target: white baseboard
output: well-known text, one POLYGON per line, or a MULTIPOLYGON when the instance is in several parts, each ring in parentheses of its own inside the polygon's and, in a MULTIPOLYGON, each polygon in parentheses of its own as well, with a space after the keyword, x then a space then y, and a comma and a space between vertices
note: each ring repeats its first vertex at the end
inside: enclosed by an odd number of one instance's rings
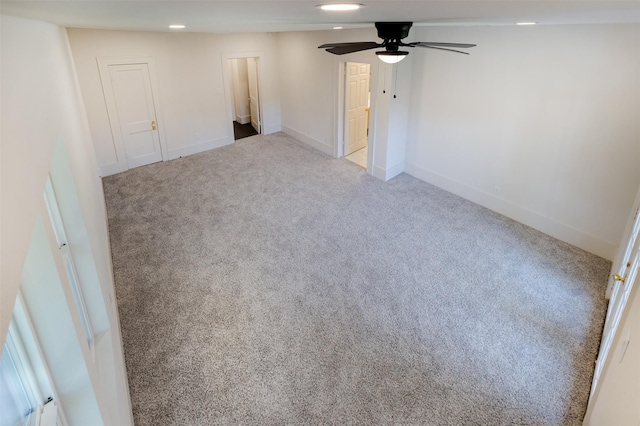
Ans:
POLYGON ((246 124, 250 123, 251 119, 251 116, 249 115, 245 116, 236 116, 236 121, 241 124, 246 124))
POLYGON ((281 127, 280 124, 275 125, 265 126, 263 130, 263 134, 267 135, 279 132, 281 131, 281 127))
POLYGON ((386 181, 386 171, 384 168, 377 166, 373 166, 373 170, 372 172, 373 176, 383 181, 386 181))
POLYGON ((213 149, 232 144, 234 142, 233 138, 226 137, 224 138, 202 142, 195 144, 189 145, 184 147, 173 149, 169 151, 169 160, 187 156, 213 149))
POLYGON ((403 171, 417 178, 515 220, 551 236, 609 260, 613 259, 618 249, 618 244, 603 240, 595 236, 566 224, 554 220, 541 214, 479 189, 457 181, 407 162, 403 171))
POLYGON ((328 155, 333 156, 333 147, 328 144, 315 139, 303 133, 284 125, 281 126, 281 131, 291 136, 312 147, 328 155))
MULTIPOLYGON (((175 149, 169 150, 169 158, 166 160, 172 160, 178 158, 187 156, 228 145, 234 142, 233 138, 224 137, 224 138, 202 142, 175 149)), ((100 167, 100 177, 104 177, 122 172, 127 170, 122 170, 118 163, 112 163, 100 167)))
POLYGON ((403 161, 391 167, 386 169, 378 166, 373 166, 373 176, 383 181, 387 181, 391 179, 404 172, 405 164, 403 161))
POLYGON ((104 177, 120 173, 123 171, 118 163, 112 163, 102 166, 100 166, 100 177, 104 177))
POLYGON ((395 165, 388 168, 387 167, 386 174, 386 181, 387 181, 395 177, 404 172, 405 167, 405 163, 404 162, 400 162, 395 165))

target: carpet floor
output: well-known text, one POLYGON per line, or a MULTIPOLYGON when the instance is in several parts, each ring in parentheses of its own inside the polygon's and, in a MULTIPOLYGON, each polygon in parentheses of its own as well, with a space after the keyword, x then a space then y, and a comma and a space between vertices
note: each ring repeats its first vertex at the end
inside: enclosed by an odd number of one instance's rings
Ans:
POLYGON ((180 159, 134 169, 104 179, 118 305, 135 423, 139 425, 283 424, 579 425, 584 416, 606 308, 603 295, 611 263, 402 173, 385 184, 348 161, 328 157, 281 133, 245 138, 232 145, 180 159))

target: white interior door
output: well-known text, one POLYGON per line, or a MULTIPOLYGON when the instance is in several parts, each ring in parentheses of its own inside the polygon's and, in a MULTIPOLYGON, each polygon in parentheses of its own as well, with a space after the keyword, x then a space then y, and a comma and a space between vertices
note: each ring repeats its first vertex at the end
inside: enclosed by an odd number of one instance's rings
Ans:
POLYGON ((261 133, 261 122, 262 124, 259 97, 258 65, 256 58, 247 58, 247 69, 249 93, 249 104, 252 127, 259 133, 261 133))
POLYGON ((116 129, 111 129, 118 132, 122 140, 128 169, 162 161, 162 155, 157 127, 157 121, 153 95, 148 66, 145 62, 137 64, 129 64, 109 65, 109 74, 116 111, 115 124, 116 129))
POLYGON ((345 137, 344 156, 348 155, 366 146, 367 142, 368 114, 368 107, 370 75, 370 64, 347 62, 346 67, 345 106, 345 137))
POLYGON ((592 392, 594 392, 608 356, 621 319, 625 310, 636 277, 640 268, 640 190, 636 200, 635 213, 627 228, 624 248, 612 269, 610 301, 608 309, 599 353, 595 371, 592 392))
POLYGON ((602 370, 602 374, 595 383, 598 383, 598 392, 592 394, 584 421, 584 425, 640 425, 640 412, 638 405, 640 390, 640 347, 638 343, 640 339, 640 301, 639 294, 640 276, 636 271, 628 276, 629 281, 624 284, 624 293, 629 292, 619 323, 614 334, 606 364, 602 370))

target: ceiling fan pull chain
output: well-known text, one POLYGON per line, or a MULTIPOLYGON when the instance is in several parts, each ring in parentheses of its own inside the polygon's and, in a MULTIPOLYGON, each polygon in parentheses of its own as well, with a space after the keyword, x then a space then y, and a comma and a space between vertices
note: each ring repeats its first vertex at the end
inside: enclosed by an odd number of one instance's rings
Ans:
POLYGON ((394 93, 393 98, 396 99, 397 89, 397 78, 399 65, 397 64, 396 63, 395 74, 394 89, 394 93))
POLYGON ((387 93, 386 92, 386 66, 384 66, 384 71, 383 88, 383 94, 387 93))

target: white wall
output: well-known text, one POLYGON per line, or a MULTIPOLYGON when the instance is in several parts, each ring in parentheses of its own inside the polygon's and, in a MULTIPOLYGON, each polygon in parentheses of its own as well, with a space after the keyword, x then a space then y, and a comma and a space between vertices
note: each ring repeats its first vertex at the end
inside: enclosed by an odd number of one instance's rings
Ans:
MULTIPOLYGON (((417 48, 398 66, 398 101, 378 93, 378 115, 386 118, 378 123, 377 131, 392 138, 383 145, 375 145, 374 172, 378 177, 394 176, 393 169, 404 171, 607 259, 613 259, 640 179, 640 118, 640 56, 636 53, 640 37, 638 24, 515 27, 413 27, 411 40, 478 43, 469 56, 417 48), (401 138, 406 134, 406 152, 401 138)), ((348 60, 353 55, 333 56, 316 47, 327 42, 377 40, 374 29, 279 34, 281 71, 282 129, 330 155, 336 132, 337 73, 339 60, 348 60)), ((378 84, 389 87, 395 78, 395 71, 385 76, 383 67, 378 67, 378 84)))
POLYGON ((153 56, 156 62, 159 82, 158 94, 161 112, 164 119, 163 128, 170 159, 199 152, 233 142, 232 122, 233 118, 225 100, 232 83, 223 80, 223 55, 250 51, 261 53, 260 69, 262 80, 261 94, 264 111, 264 134, 280 131, 280 105, 277 63, 277 35, 267 34, 243 34, 221 35, 214 34, 134 32, 68 29, 69 38, 91 129, 99 166, 105 169, 117 161, 96 61, 97 57, 153 56))
POLYGON ((62 137, 75 148, 71 151, 83 161, 76 164, 78 174, 87 180, 79 185, 83 187, 91 187, 88 196, 91 213, 85 219, 91 223, 93 233, 102 244, 102 253, 108 253, 105 224, 104 200, 91 194, 97 187, 101 194, 101 185, 95 174, 95 160, 90 147, 85 145, 88 139, 81 104, 78 98, 72 66, 69 59, 68 44, 64 30, 56 26, 34 21, 2 16, 1 27, 1 52, 2 126, 1 130, 2 156, 1 162, 2 190, 2 256, 0 312, 0 338, 4 340, 18 289, 23 266, 40 205, 56 142, 62 137))
POLYGON ((281 33, 279 37, 280 55, 280 71, 283 131, 330 155, 338 155, 333 146, 341 141, 338 119, 339 112, 338 103, 343 102, 339 97, 341 82, 339 78, 341 63, 348 61, 372 63, 372 104, 370 130, 374 134, 369 139, 373 144, 373 174, 383 180, 388 180, 403 171, 408 109, 411 93, 411 59, 409 58, 395 66, 387 65, 378 60, 373 50, 350 55, 336 56, 316 47, 325 43, 357 41, 377 41, 376 29, 369 29, 281 33), (396 69, 399 76, 396 83, 396 69))
MULTIPOLYGON (((1 15, 1 123, 1 177, 2 199, 1 210, 2 246, 0 293, 0 341, 4 342, 17 294, 21 284, 23 269, 37 217, 42 217, 44 186, 51 166, 57 142, 64 144, 75 186, 80 209, 72 215, 81 215, 85 226, 88 243, 95 262, 95 272, 99 279, 100 290, 104 295, 113 297, 113 282, 104 198, 83 104, 81 99, 65 30, 52 24, 1 15)), ((110 327, 102 341, 108 343, 106 348, 96 347, 96 358, 109 359, 113 367, 108 372, 113 382, 108 386, 96 379, 97 371, 88 371, 102 413, 109 413, 103 420, 110 419, 119 424, 126 424, 132 421, 116 306, 110 303, 106 308, 110 327)), ((73 301, 66 292, 67 303, 73 305, 73 301)), ((81 341, 85 338, 78 333, 75 338, 81 341)))
POLYGON ((334 62, 334 56, 316 47, 324 43, 353 41, 375 38, 375 32, 370 30, 360 30, 343 32, 345 31, 296 32, 279 34, 281 95, 282 109, 282 127, 284 131, 295 136, 302 135, 302 140, 313 145, 321 151, 331 154, 333 150, 334 134, 334 118, 335 100, 334 85, 337 80, 338 67, 334 62))
POLYGON ((399 63, 390 65, 377 60, 378 70, 378 85, 375 109, 375 129, 376 135, 374 148, 375 152, 373 175, 386 181, 403 172, 405 167, 405 154, 410 101, 412 97, 412 56, 408 56, 399 63))
POLYGON ((573 25, 569 26, 414 28, 414 37, 421 40, 477 43, 468 56, 418 49, 414 51, 413 90, 405 169, 409 173, 607 259, 613 259, 640 180, 640 56, 637 52, 640 41, 640 27, 636 25, 573 25))
MULTIPOLYGON (((369 40, 375 40, 377 36, 374 28, 365 30, 295 32, 279 34, 280 70, 282 113, 282 129, 296 136, 302 135, 302 140, 329 154, 333 153, 335 126, 335 110, 337 101, 339 61, 354 60, 348 55, 338 57, 316 47, 324 43, 369 40)), ((367 52, 360 55, 376 56, 372 53, 367 52)))
POLYGON ((43 217, 38 217, 23 270, 21 291, 36 334, 57 392, 56 403, 63 408, 66 419, 70 424, 93 424, 108 423, 102 420, 96 397, 92 386, 88 364, 84 358, 88 351, 83 351, 84 339, 78 340, 72 314, 67 303, 63 285, 57 272, 58 266, 50 246, 43 217))

